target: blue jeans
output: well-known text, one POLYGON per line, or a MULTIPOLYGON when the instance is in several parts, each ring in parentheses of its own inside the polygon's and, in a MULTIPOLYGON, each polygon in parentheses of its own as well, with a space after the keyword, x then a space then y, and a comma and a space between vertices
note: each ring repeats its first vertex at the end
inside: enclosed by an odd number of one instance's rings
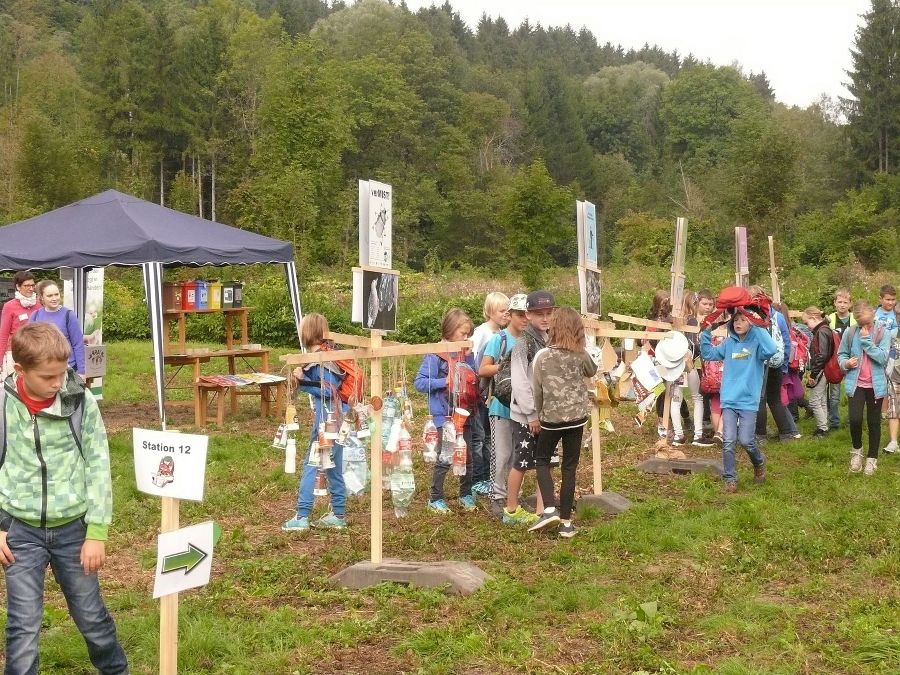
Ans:
POLYGON ((472 444, 471 449, 473 469, 473 483, 490 480, 490 435, 485 432, 489 430, 489 422, 486 406, 480 405, 470 417, 472 444))
POLYGON ((45 574, 48 562, 64 595, 71 616, 86 642, 91 662, 104 675, 110 675, 129 672, 126 656, 116 636, 115 625, 101 597, 97 573, 86 575, 80 563, 81 548, 85 540, 86 526, 81 518, 62 526, 41 530, 13 518, 7 537, 7 543, 15 559, 14 563, 5 569, 7 598, 6 653, 5 673, 9 675, 38 674, 38 638, 42 623, 45 574))
POLYGON ((755 430, 757 411, 737 410, 730 408, 722 408, 724 444, 723 445, 723 478, 730 483, 737 480, 735 449, 736 443, 740 443, 748 454, 754 467, 759 466, 765 463, 765 459, 757 444, 755 436, 755 430))
MULTIPOLYGON (((336 443, 333 446, 333 458, 335 466, 325 471, 330 493, 332 511, 336 516, 344 517, 346 508, 346 491, 343 474, 343 446, 336 443)), ((309 517, 314 505, 315 497, 313 493, 315 486, 315 481, 318 468, 308 465, 310 445, 308 449, 298 492, 297 507, 297 517, 309 517)))
POLYGON ((840 427, 840 415, 839 410, 841 395, 843 388, 843 383, 832 384, 828 383, 828 419, 829 427, 834 429, 840 427))

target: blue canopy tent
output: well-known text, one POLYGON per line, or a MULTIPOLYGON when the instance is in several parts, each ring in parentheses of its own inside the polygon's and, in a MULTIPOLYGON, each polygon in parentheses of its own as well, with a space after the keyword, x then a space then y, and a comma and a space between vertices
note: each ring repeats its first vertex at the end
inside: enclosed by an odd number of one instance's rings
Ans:
POLYGON ((74 307, 79 317, 84 320, 85 272, 90 268, 114 265, 138 265, 142 267, 152 338, 160 419, 165 429, 163 338, 162 282, 164 265, 227 265, 265 263, 283 264, 299 338, 302 313, 292 244, 180 212, 113 190, 107 191, 38 216, 5 226, 0 228, 0 270, 73 268, 74 307))

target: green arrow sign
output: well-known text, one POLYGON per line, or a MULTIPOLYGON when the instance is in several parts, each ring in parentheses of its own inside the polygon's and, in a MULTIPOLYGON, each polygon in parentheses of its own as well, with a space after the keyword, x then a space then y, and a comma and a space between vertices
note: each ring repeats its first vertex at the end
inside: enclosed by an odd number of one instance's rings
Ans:
POLYGON ((196 568, 208 555, 207 553, 190 543, 188 551, 183 552, 170 555, 164 557, 162 571, 163 574, 184 569, 187 575, 196 568))

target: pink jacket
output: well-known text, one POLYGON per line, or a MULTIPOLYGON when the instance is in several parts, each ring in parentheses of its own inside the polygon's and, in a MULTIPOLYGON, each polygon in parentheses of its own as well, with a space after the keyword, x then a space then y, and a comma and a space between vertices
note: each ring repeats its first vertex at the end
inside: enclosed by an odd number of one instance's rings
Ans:
POLYGON ((17 329, 28 322, 31 315, 41 307, 39 303, 27 308, 23 307, 17 298, 13 298, 3 305, 2 314, 0 314, 0 360, 10 347, 10 339, 17 329))

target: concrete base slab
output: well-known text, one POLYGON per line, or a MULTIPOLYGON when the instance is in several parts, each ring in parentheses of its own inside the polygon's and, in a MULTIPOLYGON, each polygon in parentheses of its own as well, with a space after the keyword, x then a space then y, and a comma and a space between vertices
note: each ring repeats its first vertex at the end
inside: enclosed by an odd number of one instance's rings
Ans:
POLYGON ((370 561, 359 562, 341 571, 330 578, 331 583, 345 588, 362 589, 386 582, 430 588, 439 587, 447 587, 450 593, 458 595, 467 595, 479 590, 490 577, 476 566, 468 562, 452 561, 426 562, 411 562, 394 559, 385 559, 379 564, 375 564, 370 561))
POLYGON ((723 470, 723 463, 721 459, 698 458, 676 459, 665 459, 653 457, 643 461, 636 466, 637 470, 649 473, 662 474, 690 475, 696 473, 705 473, 717 477, 721 477, 723 470))
POLYGON ((599 494, 588 494, 580 496, 577 503, 579 505, 584 504, 598 507, 605 513, 609 515, 617 515, 630 509, 632 505, 630 500, 615 492, 606 491, 599 494))

